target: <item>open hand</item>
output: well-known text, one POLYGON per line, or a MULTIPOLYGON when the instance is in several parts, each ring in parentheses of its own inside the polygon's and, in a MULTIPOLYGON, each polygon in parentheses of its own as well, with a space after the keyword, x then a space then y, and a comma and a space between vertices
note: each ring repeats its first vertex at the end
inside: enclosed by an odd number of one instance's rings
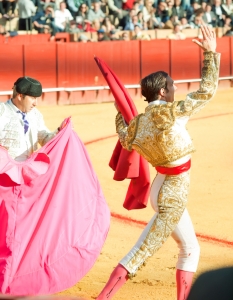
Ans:
POLYGON ((203 37, 203 38, 202 42, 199 41, 195 39, 191 40, 199 46, 205 51, 210 51, 215 52, 216 50, 216 35, 214 30, 205 25, 201 25, 201 30, 203 37))

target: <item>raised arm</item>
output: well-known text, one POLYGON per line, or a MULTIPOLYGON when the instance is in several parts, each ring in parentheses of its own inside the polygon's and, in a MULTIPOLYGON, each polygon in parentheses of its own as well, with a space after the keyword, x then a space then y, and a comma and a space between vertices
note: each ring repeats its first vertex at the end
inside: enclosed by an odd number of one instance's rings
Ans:
POLYGON ((220 61, 220 54, 215 52, 216 48, 216 36, 214 31, 208 27, 203 25, 201 28, 203 36, 203 41, 201 42, 194 40, 192 41, 199 46, 204 50, 204 60, 203 64, 201 81, 199 89, 195 92, 190 93, 186 96, 186 100, 180 101, 176 104, 177 106, 175 112, 177 116, 189 115, 190 116, 196 113, 206 105, 213 97, 216 91, 218 86, 218 82, 220 61))

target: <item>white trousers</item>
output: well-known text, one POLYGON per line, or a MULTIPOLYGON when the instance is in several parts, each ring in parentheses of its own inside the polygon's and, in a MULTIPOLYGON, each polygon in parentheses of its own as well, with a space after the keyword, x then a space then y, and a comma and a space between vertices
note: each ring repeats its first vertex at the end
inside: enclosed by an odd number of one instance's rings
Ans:
MULTIPOLYGON (((178 224, 175 229, 171 234, 172 238, 176 241, 179 251, 178 260, 176 266, 177 269, 192 272, 196 272, 199 260, 200 249, 193 226, 187 209, 185 209, 178 224)), ((127 270, 127 263, 135 254, 141 246, 147 235, 152 225, 158 214, 158 210, 157 201, 159 192, 162 185, 165 179, 166 175, 158 173, 151 187, 150 198, 151 204, 156 213, 152 218, 143 231, 137 242, 134 246, 129 252, 120 262, 127 270)))

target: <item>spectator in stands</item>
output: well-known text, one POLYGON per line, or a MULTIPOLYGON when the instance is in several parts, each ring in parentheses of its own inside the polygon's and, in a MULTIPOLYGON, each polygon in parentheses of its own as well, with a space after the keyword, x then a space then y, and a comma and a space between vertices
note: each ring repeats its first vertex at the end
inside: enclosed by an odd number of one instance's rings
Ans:
POLYGON ((69 31, 69 22, 74 19, 73 18, 70 12, 66 7, 66 4, 63 0, 60 4, 60 9, 55 11, 55 23, 56 29, 58 32, 62 32, 69 31))
POLYGON ((225 13, 221 3, 221 0, 214 0, 214 3, 212 7, 212 11, 214 12, 217 17, 216 24, 217 27, 223 27, 225 18, 226 17, 226 13, 225 13))
POLYGON ((139 6, 138 7, 139 10, 142 10, 144 6, 144 0, 136 0, 139 6))
POLYGON ((230 29, 226 31, 226 33, 222 36, 233 36, 233 27, 230 28, 230 29))
MULTIPOLYGON (((154 20, 153 20, 155 17, 154 13, 151 14, 151 17, 149 21, 147 22, 144 20, 142 11, 139 11, 137 14, 138 19, 138 23, 141 25, 143 30, 148 30, 148 28, 154 28, 154 20)), ((154 11, 155 11, 154 7, 153 10, 154 11)))
MULTIPOLYGON (((88 20, 84 20, 83 25, 83 26, 81 25, 80 27, 80 24, 76 23, 76 25, 79 31, 81 32, 85 31, 86 32, 96 32, 96 30, 92 27, 92 23, 88 20)), ((71 21, 71 23, 73 22, 75 21, 71 21)))
POLYGON ((193 16, 190 18, 189 22, 190 24, 195 22, 194 21, 194 20, 196 16, 201 16, 201 19, 204 15, 205 11, 200 7, 201 8, 196 9, 193 16))
POLYGON ((144 23, 143 12, 142 11, 138 11, 137 15, 138 19, 138 23, 140 23, 142 25, 144 23))
POLYGON ((132 9, 136 9, 137 11, 139 10, 139 6, 138 2, 137 2, 134 0, 124 0, 122 4, 122 9, 126 11, 130 11, 132 9), (137 10, 136 8, 135 6, 137 6, 137 10))
POLYGON ((43 9, 41 4, 41 0, 31 0, 36 7, 37 7, 37 11, 39 11, 43 9))
POLYGON ((83 1, 81 0, 66 0, 67 6, 72 15, 72 16, 76 16, 75 15, 78 11, 80 7, 83 3, 83 1))
POLYGON ((51 6, 47 6, 44 11, 40 11, 36 13, 34 17, 32 17, 32 20, 34 27, 38 32, 39 33, 45 33, 45 32, 47 29, 50 33, 51 31, 51 36, 55 36, 57 29, 56 27, 54 18, 55 14, 53 9, 51 6))
POLYGON ((154 6, 153 9, 153 11, 151 13, 151 17, 147 23, 149 29, 162 28, 164 27, 164 23, 162 22, 160 17, 158 16, 157 15, 157 10, 154 6))
POLYGON ((89 10, 91 7, 91 0, 66 0, 67 6, 67 7, 71 13, 73 17, 74 17, 76 13, 77 13, 79 9, 82 4, 86 4, 89 10))
POLYGON ((116 23, 119 23, 119 21, 122 17, 122 12, 121 14, 122 10, 123 2, 122 0, 108 0, 109 14, 113 21, 113 24, 116 25, 116 23))
POLYGON ((227 2, 222 4, 222 8, 225 14, 231 17, 232 19, 233 17, 233 5, 232 0, 227 0, 225 1, 227 2))
POLYGON ((144 21, 148 22, 151 18, 153 14, 154 16, 154 11, 152 5, 153 4, 152 0, 145 0, 145 5, 142 10, 143 13, 143 17, 144 21))
POLYGON ((5 12, 5 11, 3 7, 3 2, 4 1, 0 0, 0 13, 2 17, 3 17, 3 16, 5 12))
POLYGON ((166 21, 163 27, 163 29, 174 29, 174 25, 177 24, 181 23, 180 22, 178 18, 178 16, 171 16, 167 22, 166 21))
POLYGON ((76 21, 75 20, 71 20, 70 23, 69 29, 69 33, 79 33, 84 31, 80 29, 77 25, 76 21))
POLYGON ((101 27, 101 24, 99 20, 94 20, 92 23, 92 27, 96 33, 101 27))
POLYGON ((167 8, 169 19, 172 15, 172 9, 174 6, 174 0, 170 0, 166 2, 167 6, 167 8))
POLYGON ((129 11, 128 15, 124 17, 124 24, 123 29, 127 26, 125 25, 129 26, 130 25, 126 25, 132 23, 133 21, 133 16, 137 15, 136 10, 132 9, 133 10, 129 11))
POLYGON ((115 30, 111 30, 109 33, 109 37, 111 41, 115 41, 119 40, 116 35, 116 31, 115 30))
POLYGON ((182 33, 180 24, 175 24, 173 31, 169 36, 168 34, 168 38, 174 40, 182 40, 186 39, 186 37, 184 33, 182 33))
POLYGON ((11 37, 17 36, 18 35, 17 31, 7 31, 5 27, 6 26, 4 26, 0 24, 0 35, 2 35, 6 37, 6 38, 11 37))
POLYGON ((128 11, 126 11, 122 9, 123 5, 123 0, 107 0, 108 2, 109 12, 110 18, 112 18, 114 26, 119 24, 119 26, 124 27, 126 22, 125 19, 125 18, 128 14, 128 11))
POLYGON ((201 15, 196 15, 194 18, 193 22, 190 22, 191 28, 200 28, 203 23, 203 18, 202 20, 203 16, 201 15))
MULTIPOLYGON (((149 25, 150 25, 148 21, 147 23, 144 19, 142 11, 140 11, 137 13, 138 23, 139 24, 140 24, 143 30, 148 30, 149 25)), ((154 16, 151 16, 151 20, 152 18, 154 16)))
POLYGON ((64 0, 54 0, 55 4, 55 7, 54 11, 58 9, 60 7, 60 3, 64 0))
POLYGON ((207 24, 213 27, 216 27, 217 20, 217 16, 216 15, 212 10, 212 5, 209 3, 207 3, 205 11, 202 17, 203 21, 207 24))
POLYGON ((52 7, 54 11, 60 7, 56 5, 56 1, 54 0, 42 0, 44 1, 40 1, 41 6, 43 11, 45 11, 45 10, 47 6, 51 6, 52 7))
POLYGON ((99 0, 100 2, 101 9, 105 15, 108 15, 109 13, 108 5, 107 4, 107 0, 99 0))
POLYGON ((101 28, 103 28, 107 34, 108 33, 111 31, 114 31, 115 30, 115 26, 111 23, 111 21, 109 17, 105 17, 102 23, 101 28))
POLYGON ((77 12, 74 15, 75 20, 79 29, 83 31, 85 30, 86 24, 88 22, 92 23, 88 20, 88 6, 84 3, 82 3, 79 7, 77 12))
POLYGON ((226 16, 225 20, 224 21, 224 26, 223 24, 224 31, 230 30, 232 26, 232 20, 231 16, 226 16))
POLYGON ((136 14, 138 14, 139 11, 143 11, 142 10, 144 6, 144 1, 143 4, 142 9, 140 9, 140 5, 138 1, 134 1, 133 4, 132 8, 127 11, 132 11, 130 10, 134 9, 136 14))
POLYGON ((192 4, 190 4, 192 5, 188 7, 186 13, 186 17, 188 21, 189 23, 190 21, 193 22, 197 11, 201 8, 201 5, 200 5, 198 0, 193 0, 192 4))
POLYGON ((130 41, 129 33, 126 31, 122 33, 120 40, 126 41, 130 41))
POLYGON ((201 2, 201 7, 203 10, 204 12, 206 8, 206 6, 208 2, 204 1, 201 2))
POLYGON ((156 13, 156 17, 160 19, 161 22, 165 24, 169 19, 169 13, 167 5, 167 3, 163 0, 159 3, 156 13))
POLYGON ((191 27, 191 26, 188 22, 187 18, 186 17, 182 17, 184 18, 181 18, 180 23, 180 28, 181 30, 186 29, 190 29, 191 27))
POLYGON ((191 6, 191 1, 194 1, 192 0, 182 0, 181 3, 182 7, 184 10, 185 12, 188 8, 189 7, 191 6))
POLYGON ((175 0, 174 3, 174 7, 172 9, 172 15, 174 16, 178 16, 179 21, 181 18, 186 16, 186 12, 185 11, 181 5, 181 0, 175 0))
POLYGON ((9 19, 14 18, 15 14, 16 2, 15 0, 2 0, 0 5, 0 11, 1 9, 1 5, 6 6, 4 7, 5 9, 5 13, 4 10, 3 10, 2 16, 7 19, 9 19), (11 15, 10 13, 11 10, 11 15))
POLYGON ((104 30, 104 29, 100 28, 102 29, 99 29, 97 32, 97 40, 98 42, 105 41, 109 41, 110 39, 109 38, 106 34, 104 30))
POLYGON ((88 19, 91 23, 92 22, 97 19, 101 22, 102 22, 105 17, 105 15, 101 9, 100 6, 100 2, 99 0, 95 0, 93 3, 93 9, 90 9, 88 13, 88 19))
POLYGON ((143 31, 140 24, 136 24, 134 28, 134 34, 132 38, 132 40, 151 40, 151 38, 146 31, 143 31))
POLYGON ((139 24, 138 20, 138 16, 136 15, 135 15, 131 18, 133 19, 129 19, 129 23, 128 21, 124 29, 125 30, 134 31, 135 25, 138 25, 139 24))
POLYGON ((155 13, 151 21, 153 22, 152 25, 153 26, 149 25, 149 28, 153 28, 153 29, 157 28, 160 29, 164 28, 165 23, 164 25, 163 21, 162 23, 160 17, 157 17, 155 13))
POLYGON ((19 24, 18 29, 21 30, 32 30, 32 17, 35 13, 37 9, 36 7, 31 0, 18 0, 18 8, 19 24))

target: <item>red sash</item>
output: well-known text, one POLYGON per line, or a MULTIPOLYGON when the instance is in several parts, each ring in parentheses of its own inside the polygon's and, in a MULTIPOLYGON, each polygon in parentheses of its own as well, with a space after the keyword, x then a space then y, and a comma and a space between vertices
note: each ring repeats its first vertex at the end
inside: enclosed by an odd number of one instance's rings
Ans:
POLYGON ((155 168, 159 173, 167 175, 178 175, 189 170, 191 166, 191 160, 190 160, 185 163, 181 165, 173 167, 169 167, 157 166, 155 168))

